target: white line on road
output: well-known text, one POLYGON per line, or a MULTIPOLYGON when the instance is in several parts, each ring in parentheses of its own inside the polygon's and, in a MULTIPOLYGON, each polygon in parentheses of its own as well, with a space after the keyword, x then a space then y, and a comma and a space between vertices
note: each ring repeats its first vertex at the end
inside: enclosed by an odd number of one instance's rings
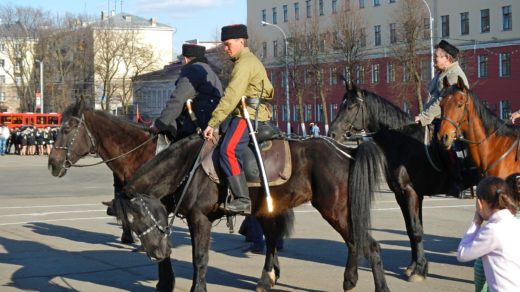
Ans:
POLYGON ((0 207, 0 211, 2 209, 23 209, 42 208, 63 207, 67 207, 86 206, 99 206, 100 204, 98 203, 96 204, 79 204, 61 205, 50 205, 32 206, 20 206, 4 207, 0 207))
POLYGON ((49 212, 30 213, 20 214, 16 214, 0 215, 0 217, 7 217, 26 216, 44 216, 58 214, 80 213, 91 212, 106 212, 106 209, 101 209, 103 210, 85 210, 69 211, 49 212))
POLYGON ((14 222, 8 223, 0 223, 0 226, 15 225, 20 225, 34 223, 56 222, 61 221, 69 221, 88 220, 92 220, 109 219, 113 217, 105 216, 103 217, 98 217, 78 218, 58 219, 41 220, 33 221, 14 222))

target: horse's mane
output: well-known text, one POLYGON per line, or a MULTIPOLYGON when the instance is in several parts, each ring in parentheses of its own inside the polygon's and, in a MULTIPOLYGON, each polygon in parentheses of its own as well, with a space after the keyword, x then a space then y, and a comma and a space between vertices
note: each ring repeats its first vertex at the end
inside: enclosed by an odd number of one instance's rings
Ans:
MULTIPOLYGON (((511 124, 507 124, 496 116, 480 99, 473 91, 468 89, 469 96, 473 99, 474 109, 477 114, 480 118, 484 126, 487 135, 491 135, 497 128, 496 136, 516 136, 520 135, 520 127, 511 124)), ((443 96, 451 95, 461 90, 455 84, 445 89, 441 94, 443 96)))
POLYGON ((366 90, 362 90, 363 95, 366 100, 365 104, 366 104, 367 109, 370 113, 369 118, 372 124, 379 125, 383 127, 394 128, 400 128, 407 125, 413 123, 411 117, 405 112, 395 105, 384 98, 376 94, 366 90))

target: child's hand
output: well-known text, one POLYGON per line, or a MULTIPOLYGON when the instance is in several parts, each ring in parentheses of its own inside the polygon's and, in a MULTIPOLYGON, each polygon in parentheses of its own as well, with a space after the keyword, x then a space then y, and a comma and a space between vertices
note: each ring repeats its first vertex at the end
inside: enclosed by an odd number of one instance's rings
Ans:
POLYGON ((473 217, 473 222, 478 225, 481 225, 483 221, 483 219, 479 213, 477 212, 479 211, 475 211, 474 218, 473 217))

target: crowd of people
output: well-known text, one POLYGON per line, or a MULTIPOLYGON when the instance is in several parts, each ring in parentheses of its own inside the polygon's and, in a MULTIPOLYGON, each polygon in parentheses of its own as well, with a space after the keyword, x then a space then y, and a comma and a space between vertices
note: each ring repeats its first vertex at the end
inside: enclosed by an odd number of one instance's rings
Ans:
POLYGON ((58 133, 57 128, 46 127, 41 129, 28 125, 10 130, 6 125, 0 124, 0 155, 12 154, 17 155, 48 155, 51 150, 58 133))

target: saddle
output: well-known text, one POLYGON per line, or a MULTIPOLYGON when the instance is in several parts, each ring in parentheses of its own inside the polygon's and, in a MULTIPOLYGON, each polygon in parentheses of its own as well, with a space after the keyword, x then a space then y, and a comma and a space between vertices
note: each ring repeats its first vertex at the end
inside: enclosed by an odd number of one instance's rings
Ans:
MULTIPOLYGON (((276 186, 281 185, 290 179, 292 171, 291 155, 288 141, 281 139, 266 140, 259 144, 269 186, 276 186)), ((211 143, 207 143, 202 150, 202 167, 205 172, 213 182, 220 184, 218 160, 218 151, 214 151, 219 147, 218 142, 220 138, 217 133, 211 143)), ((251 144, 244 152, 242 157, 243 163, 243 167, 249 187, 260 187, 261 183, 260 172, 253 146, 251 144)))

